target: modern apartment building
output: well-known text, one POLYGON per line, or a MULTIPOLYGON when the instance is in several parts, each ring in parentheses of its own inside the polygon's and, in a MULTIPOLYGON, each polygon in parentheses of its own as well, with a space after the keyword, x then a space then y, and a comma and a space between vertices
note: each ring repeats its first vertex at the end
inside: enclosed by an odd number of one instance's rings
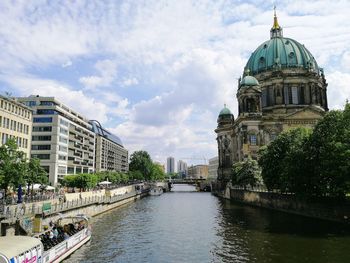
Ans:
POLYGON ((98 121, 92 120, 94 121, 90 121, 96 136, 95 143, 95 169, 97 172, 102 171, 107 171, 128 172, 129 168, 128 163, 128 150, 124 148, 124 147, 120 138, 112 134, 101 126, 101 125, 98 121))
POLYGON ((167 171, 168 175, 170 173, 174 173, 175 171, 175 161, 174 157, 168 157, 167 160, 167 171))
POLYGON ((20 103, 16 100, 11 98, 5 97, 0 95, 0 145, 5 144, 8 139, 15 139, 19 149, 25 153, 27 158, 31 157, 30 156, 31 134, 32 132, 32 113, 31 109, 20 103))
POLYGON ((49 181, 52 185, 56 185, 60 178, 62 178, 67 174, 90 173, 94 172, 95 152, 95 134, 92 130, 92 126, 86 118, 63 104, 53 97, 30 96, 18 98, 18 101, 33 109, 33 121, 31 151, 31 157, 40 159, 41 165, 49 174, 49 181))

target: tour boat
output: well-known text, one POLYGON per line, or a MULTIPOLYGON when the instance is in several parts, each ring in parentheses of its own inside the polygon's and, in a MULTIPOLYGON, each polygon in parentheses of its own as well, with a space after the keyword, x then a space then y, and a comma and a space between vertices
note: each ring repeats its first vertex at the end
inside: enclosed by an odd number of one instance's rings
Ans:
POLYGON ((75 226, 80 225, 75 229, 68 229, 67 234, 63 240, 59 242, 56 239, 55 245, 51 246, 53 244, 51 239, 46 241, 42 237, 44 233, 50 231, 49 229, 42 233, 38 234, 33 237, 25 236, 8 236, 0 237, 0 263, 56 263, 60 262, 67 257, 84 244, 90 240, 91 236, 91 230, 88 224, 88 218, 83 215, 78 215, 76 216, 60 218, 58 222, 59 226, 75 226), (48 241, 50 245, 46 244, 48 241), (68 235, 68 230, 70 235, 68 235))
POLYGON ((162 187, 153 187, 152 189, 151 187, 149 194, 153 196, 157 196, 162 194, 163 192, 163 191, 162 187))

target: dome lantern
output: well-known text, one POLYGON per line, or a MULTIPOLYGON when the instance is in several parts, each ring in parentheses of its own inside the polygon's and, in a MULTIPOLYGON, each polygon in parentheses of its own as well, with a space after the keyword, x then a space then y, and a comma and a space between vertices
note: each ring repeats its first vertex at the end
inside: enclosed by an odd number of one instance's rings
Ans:
POLYGON ((270 31, 270 35, 271 39, 277 37, 283 37, 283 31, 281 26, 279 25, 276 13, 276 6, 274 6, 274 22, 272 27, 270 31))

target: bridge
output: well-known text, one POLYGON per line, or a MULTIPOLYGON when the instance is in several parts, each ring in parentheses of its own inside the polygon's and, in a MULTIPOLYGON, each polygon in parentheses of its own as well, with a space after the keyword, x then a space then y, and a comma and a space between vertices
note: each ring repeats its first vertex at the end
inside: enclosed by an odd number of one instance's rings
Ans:
POLYGON ((173 184, 189 184, 196 185, 200 184, 200 183, 205 181, 207 179, 201 178, 186 178, 182 179, 172 179, 167 182, 169 182, 173 184))
POLYGON ((211 191, 211 184, 206 179, 202 178, 185 178, 183 179, 172 179, 168 181, 169 187, 171 190, 171 185, 176 184, 185 184, 197 186, 200 191, 211 191))

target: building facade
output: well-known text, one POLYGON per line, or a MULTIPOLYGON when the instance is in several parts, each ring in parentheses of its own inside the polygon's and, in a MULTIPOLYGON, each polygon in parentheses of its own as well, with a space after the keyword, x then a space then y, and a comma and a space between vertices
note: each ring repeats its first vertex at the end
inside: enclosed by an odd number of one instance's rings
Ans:
POLYGON ((187 177, 187 172, 188 174, 187 169, 188 171, 187 163, 182 160, 179 160, 177 164, 177 171, 179 175, 180 173, 182 177, 187 177))
POLYGON ((167 171, 168 175, 170 173, 174 173, 175 171, 175 161, 174 157, 168 157, 167 160, 167 171))
POLYGON ((40 159, 41 166, 48 172, 50 184, 55 185, 67 174, 90 173, 94 172, 95 158, 95 134, 92 130, 92 126, 86 118, 63 104, 53 97, 30 96, 18 98, 18 101, 24 104, 33 110, 33 121, 31 147, 31 157, 40 159))
POLYGON ((312 128, 328 109, 327 98, 327 85, 323 70, 318 65, 315 59, 305 46, 290 38, 283 37, 283 32, 278 22, 275 13, 273 25, 270 31, 270 39, 261 44, 251 55, 245 67, 242 78, 239 79, 237 87, 238 115, 236 120, 230 110, 225 106, 220 113, 217 121, 218 125, 215 131, 217 136, 219 163, 218 170, 218 180, 224 182, 229 180, 232 164, 244 160, 250 157, 256 160, 258 149, 272 141, 283 131, 300 126, 312 128))
POLYGON ((32 113, 31 109, 20 103, 15 99, 6 97, 0 95, 0 146, 6 143, 8 139, 13 139, 15 140, 20 151, 24 152, 27 158, 30 158, 31 141, 32 127, 32 113))
POLYGON ((208 165, 197 165, 193 166, 188 167, 188 176, 189 178, 198 179, 207 179, 208 177, 208 165))
POLYGON ((208 178, 212 179, 216 179, 218 174, 218 170, 219 160, 218 156, 214 157, 209 159, 208 177, 208 178))
POLYGON ((128 172, 129 168, 128 163, 128 150, 124 148, 124 147, 120 138, 112 134, 101 126, 101 124, 97 121, 90 121, 96 136, 95 145, 95 168, 96 172, 105 171, 128 172))

